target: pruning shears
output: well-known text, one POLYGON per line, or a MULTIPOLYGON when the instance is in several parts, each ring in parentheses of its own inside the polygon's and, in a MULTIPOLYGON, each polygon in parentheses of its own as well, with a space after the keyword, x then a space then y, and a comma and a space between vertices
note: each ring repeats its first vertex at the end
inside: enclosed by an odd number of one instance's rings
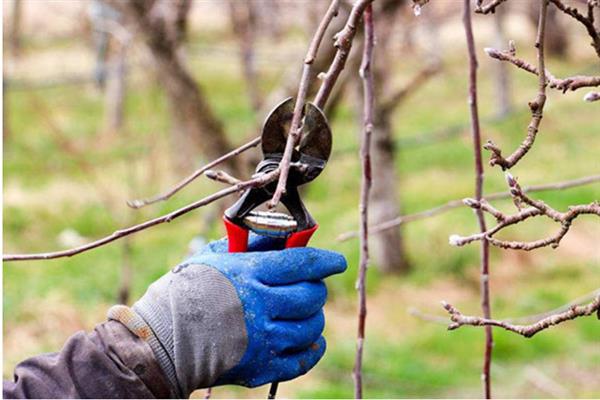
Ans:
MULTIPOLYGON (((291 215, 275 212, 253 211, 258 207, 270 199, 278 182, 273 182, 262 187, 248 188, 242 195, 223 215, 229 244, 229 252, 246 252, 248 244, 248 235, 250 230, 260 235, 282 238, 286 238, 285 248, 305 247, 318 226, 316 222, 305 207, 300 197, 298 187, 315 179, 324 169, 331 152, 332 140, 331 132, 327 119, 322 111, 312 103, 307 103, 304 108, 302 135, 299 143, 293 152, 285 193, 281 196, 281 201, 291 215)), ((261 140, 263 159, 257 166, 255 176, 268 173, 277 168, 282 159, 293 113, 294 99, 289 97, 271 111, 264 124, 261 140)))
MULTIPOLYGON (((254 211, 273 196, 277 182, 273 182, 261 187, 248 188, 235 203, 224 212, 224 222, 227 232, 229 252, 245 252, 248 248, 248 236, 250 230, 257 234, 286 239, 285 248, 305 247, 319 226, 304 205, 300 197, 298 186, 308 183, 317 177, 325 167, 331 152, 332 142, 331 132, 327 119, 321 109, 311 103, 305 103, 303 111, 302 135, 292 155, 285 193, 281 196, 281 201, 290 214, 266 211, 254 211)), ((256 168, 255 176, 269 173, 278 167, 282 159, 292 118, 295 103, 293 98, 287 98, 271 111, 264 124, 261 139, 263 158, 256 168)), ((273 382, 268 395, 269 400, 275 398, 279 382, 273 382)))

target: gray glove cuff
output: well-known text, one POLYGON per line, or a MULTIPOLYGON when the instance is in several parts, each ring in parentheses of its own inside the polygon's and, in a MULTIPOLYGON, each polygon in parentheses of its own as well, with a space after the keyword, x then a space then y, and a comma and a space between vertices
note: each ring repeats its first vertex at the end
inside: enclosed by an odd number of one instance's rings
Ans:
POLYGON ((133 309, 145 322, 156 339, 154 345, 149 341, 159 363, 179 396, 188 397, 196 389, 211 386, 224 373, 238 364, 245 353, 248 341, 242 304, 236 290, 229 280, 220 272, 209 266, 193 264, 182 264, 165 275, 150 286, 144 296, 133 305, 133 309))

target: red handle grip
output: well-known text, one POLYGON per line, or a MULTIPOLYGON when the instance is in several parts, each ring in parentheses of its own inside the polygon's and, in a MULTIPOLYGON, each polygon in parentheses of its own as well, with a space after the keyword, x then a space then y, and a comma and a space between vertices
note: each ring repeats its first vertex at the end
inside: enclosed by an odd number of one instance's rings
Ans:
POLYGON ((248 247, 248 237, 249 233, 248 230, 242 227, 235 224, 229 220, 224 216, 223 218, 226 229, 228 240, 228 248, 229 252, 246 252, 248 247))
POLYGON ((306 247, 311 237, 318 227, 317 223, 316 225, 310 228, 306 229, 302 231, 292 233, 286 240, 285 248, 306 247))
MULTIPOLYGON (((230 221, 225 216, 223 217, 228 239, 228 248, 229 252, 246 252, 248 249, 248 241, 249 231, 246 229, 230 221)), ((305 247, 314 233, 318 229, 318 224, 312 227, 298 232, 294 232, 286 239, 285 248, 305 247)))

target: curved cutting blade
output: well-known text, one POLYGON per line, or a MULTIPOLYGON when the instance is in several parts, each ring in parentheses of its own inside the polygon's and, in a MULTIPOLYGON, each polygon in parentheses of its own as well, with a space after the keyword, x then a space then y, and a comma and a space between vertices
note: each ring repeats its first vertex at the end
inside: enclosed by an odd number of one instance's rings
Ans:
MULTIPOLYGON (((296 146, 292 158, 293 162, 301 160, 309 164, 314 163, 314 168, 310 168, 311 172, 302 178, 298 177, 299 183, 305 183, 315 178, 321 172, 331 153, 332 141, 332 136, 326 116, 318 107, 311 103, 307 103, 304 108, 304 114, 302 134, 300 144, 296 146)), ((265 157, 279 158, 283 155, 292 119, 295 102, 293 98, 288 98, 273 109, 265 121, 262 134, 262 150, 265 157)))
POLYGON ((302 154, 310 156, 326 162, 330 156, 332 145, 332 134, 326 117, 322 111, 315 105, 311 103, 307 103, 305 107, 305 113, 303 129, 303 134, 298 147, 298 151, 302 154))
POLYGON ((263 155, 280 153, 283 154, 285 147, 288 132, 289 132, 291 120, 293 115, 294 99, 291 97, 284 100, 271 111, 265 121, 263 127, 261 144, 263 155))

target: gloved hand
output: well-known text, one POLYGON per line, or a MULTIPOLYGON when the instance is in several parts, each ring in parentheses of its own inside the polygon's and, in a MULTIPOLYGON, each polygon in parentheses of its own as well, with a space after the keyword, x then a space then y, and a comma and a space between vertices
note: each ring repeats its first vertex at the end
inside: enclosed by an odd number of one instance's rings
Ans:
POLYGON ((341 254, 313 248, 282 249, 285 241, 251 234, 247 253, 228 253, 226 239, 211 243, 150 286, 146 293, 133 307, 133 314, 115 306, 109 313, 109 318, 118 319, 150 344, 159 363, 169 379, 177 396, 188 397, 195 389, 232 383, 254 388, 269 382, 290 380, 309 371, 325 353, 325 340, 321 335, 324 328, 324 317, 322 308, 326 301, 327 291, 322 279, 345 270, 346 262, 341 254))

